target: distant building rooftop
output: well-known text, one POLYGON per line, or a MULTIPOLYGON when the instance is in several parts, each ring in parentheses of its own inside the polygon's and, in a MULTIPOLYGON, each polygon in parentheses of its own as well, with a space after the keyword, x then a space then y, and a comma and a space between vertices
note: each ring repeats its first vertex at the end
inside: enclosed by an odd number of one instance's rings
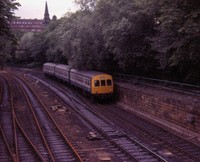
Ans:
POLYGON ((44 18, 42 19, 17 19, 13 20, 10 24, 11 25, 11 29, 14 31, 18 31, 31 32, 41 32, 44 28, 45 26, 49 24, 50 20, 49 15, 47 1, 45 5, 45 9, 44 18))
POLYGON ((33 19, 15 19, 17 20, 13 20, 10 25, 11 25, 11 28, 15 31, 33 32, 41 32, 45 26, 43 23, 43 20, 33 19))

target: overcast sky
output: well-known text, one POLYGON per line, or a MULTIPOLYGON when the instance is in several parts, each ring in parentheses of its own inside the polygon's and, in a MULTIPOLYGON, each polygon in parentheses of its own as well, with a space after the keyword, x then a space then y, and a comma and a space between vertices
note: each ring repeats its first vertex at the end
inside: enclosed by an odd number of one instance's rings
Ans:
POLYGON ((16 0, 17 3, 18 1, 21 5, 15 13, 16 16, 20 16, 21 18, 25 18, 27 19, 32 18, 32 19, 36 18, 39 19, 43 19, 44 15, 45 8, 45 4, 47 1, 49 12, 50 17, 51 19, 53 15, 56 15, 58 19, 59 18, 63 16, 63 15, 69 11, 73 12, 76 11, 77 7, 74 3, 73 0, 16 0))

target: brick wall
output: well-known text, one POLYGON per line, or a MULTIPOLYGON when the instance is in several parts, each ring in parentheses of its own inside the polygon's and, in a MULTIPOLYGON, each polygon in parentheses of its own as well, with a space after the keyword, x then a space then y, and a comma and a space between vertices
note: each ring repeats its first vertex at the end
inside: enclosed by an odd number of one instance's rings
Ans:
POLYGON ((155 88, 154 89, 146 87, 146 88, 135 85, 128 86, 127 84, 123 84, 119 83, 121 84, 116 84, 115 91, 118 97, 118 102, 125 104, 129 109, 135 110, 141 112, 146 113, 156 118, 157 119, 161 119, 176 125, 180 126, 196 133, 200 133, 200 102, 197 98, 190 96, 167 91, 161 89, 155 88))

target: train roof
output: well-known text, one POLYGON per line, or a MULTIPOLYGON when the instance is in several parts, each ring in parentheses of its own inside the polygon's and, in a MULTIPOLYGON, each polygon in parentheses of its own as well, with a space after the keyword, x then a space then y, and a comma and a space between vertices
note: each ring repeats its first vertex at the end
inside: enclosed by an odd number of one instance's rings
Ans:
POLYGON ((93 77, 99 75, 108 75, 108 74, 96 71, 91 71, 81 70, 71 69, 71 72, 74 73, 89 77, 93 77))
POLYGON ((56 68, 65 69, 70 69, 70 66, 63 64, 59 64, 48 62, 50 63, 44 63, 44 66, 52 66, 56 68))
POLYGON ((55 68, 63 69, 66 70, 70 70, 70 66, 62 64, 58 64, 58 66, 57 64, 55 68))
POLYGON ((58 64, 52 63, 48 62, 50 63, 45 63, 42 65, 47 66, 56 66, 58 64))

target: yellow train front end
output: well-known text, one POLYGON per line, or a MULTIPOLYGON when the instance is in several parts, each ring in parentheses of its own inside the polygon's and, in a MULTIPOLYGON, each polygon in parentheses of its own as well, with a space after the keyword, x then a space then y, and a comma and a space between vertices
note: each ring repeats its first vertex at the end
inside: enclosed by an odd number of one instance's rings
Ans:
POLYGON ((93 96, 102 97, 111 97, 113 94, 114 88, 113 83, 113 79, 111 75, 105 74, 99 74, 101 75, 96 75, 92 77, 91 88, 91 93, 93 96))

